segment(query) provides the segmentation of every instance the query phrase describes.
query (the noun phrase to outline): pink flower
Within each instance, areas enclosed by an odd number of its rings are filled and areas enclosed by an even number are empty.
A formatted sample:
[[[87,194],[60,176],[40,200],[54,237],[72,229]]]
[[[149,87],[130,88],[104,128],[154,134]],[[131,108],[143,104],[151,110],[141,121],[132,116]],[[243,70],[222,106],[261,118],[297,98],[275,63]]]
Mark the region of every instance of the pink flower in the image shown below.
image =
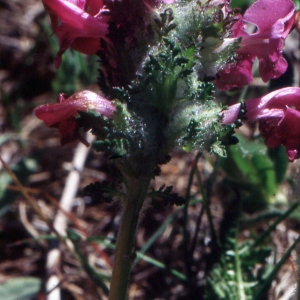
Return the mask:
[[[260,98],[253,99],[246,102],[246,116],[249,121],[258,121],[261,134],[267,146],[273,148],[281,145],[285,145],[289,161],[293,161],[300,157],[300,88],[294,87],[288,87],[270,93]],[[241,104],[235,104],[225,111],[222,123],[227,124],[233,123],[237,120],[240,110]]]
[[[220,90],[227,90],[236,87],[241,87],[249,83],[253,80],[252,75],[252,65],[257,56],[259,63],[259,74],[264,82],[281,76],[287,70],[287,62],[282,56],[282,50],[285,39],[293,26],[295,5],[291,0],[256,0],[247,10],[244,15],[234,26],[232,32],[232,38],[242,38],[240,47],[237,51],[237,57],[236,62],[229,65],[217,74],[216,84]],[[256,26],[256,32],[251,34],[246,32],[244,22],[252,24]]]
[[[71,47],[80,52],[87,54],[95,54],[100,48],[100,38],[104,38],[108,31],[108,17],[100,13],[104,10],[102,0],[42,0],[45,7],[50,15],[53,32],[59,37],[59,50],[55,58],[55,64],[56,68],[60,67],[62,54],[70,47]]]
[[[34,109],[36,117],[44,121],[46,125],[58,127],[61,134],[61,142],[64,144],[75,141],[77,138],[81,139],[79,135],[79,122],[74,118],[78,113],[78,111],[86,112],[88,110],[94,110],[104,116],[111,118],[116,110],[115,106],[110,101],[91,91],[83,91],[76,93],[69,97],[62,93],[58,95],[57,101],[58,103],[42,105]]]

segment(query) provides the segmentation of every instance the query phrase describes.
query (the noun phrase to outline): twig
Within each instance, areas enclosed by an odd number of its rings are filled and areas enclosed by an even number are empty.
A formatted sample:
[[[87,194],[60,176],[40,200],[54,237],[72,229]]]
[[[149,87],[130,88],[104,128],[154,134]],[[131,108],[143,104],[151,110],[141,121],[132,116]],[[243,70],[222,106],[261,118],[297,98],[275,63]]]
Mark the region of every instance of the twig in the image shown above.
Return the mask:
[[[90,149],[83,145],[84,144],[79,143],[76,149],[73,160],[72,165],[73,167],[68,176],[66,182],[65,187],[60,200],[60,206],[64,212],[70,212],[72,207],[74,198],[76,195],[80,178],[80,174],[82,171],[88,154]],[[58,248],[59,244],[56,244],[54,249],[53,249],[48,253],[46,266],[49,274],[55,273],[60,263],[61,254]],[[53,286],[57,286],[57,288],[52,290],[48,295],[47,300],[60,300],[60,288],[59,284],[60,280],[56,273],[50,276],[46,284],[46,289],[47,291],[51,290]],[[68,219],[65,213],[64,214],[60,209],[55,217],[53,224],[53,226],[63,237],[66,232],[67,223]],[[86,138],[87,138],[88,142],[92,142],[93,136],[89,133]]]
[[[20,202],[19,207],[19,211],[20,219],[23,225],[32,236],[32,237],[37,238],[39,237],[39,233],[38,232],[31,224],[28,220],[27,218],[26,211],[26,204],[24,202]],[[39,243],[42,243],[40,240]]]

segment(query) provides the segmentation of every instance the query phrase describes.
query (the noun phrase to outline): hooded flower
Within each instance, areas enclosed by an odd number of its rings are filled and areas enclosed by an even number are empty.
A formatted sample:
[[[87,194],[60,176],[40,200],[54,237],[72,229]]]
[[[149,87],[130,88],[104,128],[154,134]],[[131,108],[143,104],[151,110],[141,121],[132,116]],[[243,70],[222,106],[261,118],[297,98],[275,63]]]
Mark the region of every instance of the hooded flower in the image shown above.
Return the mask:
[[[103,0],[42,0],[43,4],[50,15],[53,32],[59,37],[59,50],[55,58],[55,67],[58,68],[61,63],[61,55],[70,47],[78,51],[88,55],[96,54],[100,47],[100,37],[108,40],[106,36],[109,32],[108,27],[108,23],[112,17],[108,13],[109,11],[104,7]],[[144,0],[147,5],[154,6],[161,3],[172,4],[176,0]],[[113,20],[117,25],[118,19],[124,15],[124,9],[122,12],[122,16],[120,14]],[[138,15],[134,15],[135,19]]]
[[[62,54],[70,47],[71,47],[80,52],[91,55],[96,53],[100,48],[100,38],[104,38],[108,31],[108,23],[109,17],[101,13],[104,11],[102,0],[42,0],[45,7],[50,15],[53,32],[59,37],[59,50],[55,58],[55,64],[56,68],[60,67]]]
[[[283,144],[286,148],[289,161],[293,161],[300,157],[300,88],[294,87],[288,87],[270,93],[260,98],[249,100],[246,103],[246,116],[249,121],[254,121],[258,120],[259,124],[259,129],[265,142],[268,147],[273,148]],[[237,120],[240,110],[241,104],[235,104],[225,111],[222,123],[227,124],[233,123]]]
[[[36,117],[44,121],[49,126],[54,126],[58,127],[61,134],[61,138],[62,144],[72,142],[79,138],[79,122],[73,117],[77,115],[78,111],[86,112],[88,110],[94,110],[106,117],[111,118],[116,110],[115,106],[110,101],[91,91],[82,91],[71,95],[73,96],[68,97],[64,94],[59,94],[57,101],[59,103],[42,105],[34,109]]]
[[[252,75],[252,65],[257,56],[259,63],[259,74],[264,82],[281,76],[287,70],[287,62],[282,56],[282,50],[285,39],[293,26],[295,5],[291,0],[256,0],[246,11],[244,15],[234,26],[232,30],[232,38],[242,38],[237,54],[236,62],[229,65],[217,74],[216,85],[222,90],[227,90],[236,87],[241,87],[248,84],[253,80]],[[246,32],[245,22],[256,26],[256,31],[251,34]]]

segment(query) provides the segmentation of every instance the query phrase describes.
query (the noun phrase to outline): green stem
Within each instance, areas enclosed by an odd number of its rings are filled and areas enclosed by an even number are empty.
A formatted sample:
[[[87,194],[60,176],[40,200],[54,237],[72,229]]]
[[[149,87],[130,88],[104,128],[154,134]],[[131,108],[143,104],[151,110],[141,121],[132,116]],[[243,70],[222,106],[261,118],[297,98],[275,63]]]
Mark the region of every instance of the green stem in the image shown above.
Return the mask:
[[[110,289],[109,300],[125,300],[127,297],[127,291],[130,277],[130,273],[135,257],[135,251],[134,247],[136,232],[138,224],[140,212],[146,196],[152,175],[151,169],[145,167],[145,174],[147,175],[127,177],[126,183],[127,187],[126,196],[124,203],[123,212],[117,237],[115,255]]]
[[[186,193],[185,197],[184,214],[183,236],[183,246],[185,258],[185,268],[186,274],[188,278],[188,282],[190,290],[192,290],[192,277],[193,275],[191,271],[192,263],[191,259],[192,257],[189,250],[189,245],[188,214],[188,210],[190,203],[190,197],[191,189],[195,172],[197,168],[197,164],[200,157],[201,157],[202,153],[199,151],[196,156],[192,167],[189,176],[188,184]]]
[[[212,240],[212,244],[215,250],[218,248],[218,242],[216,233],[214,228],[213,219],[210,208],[210,201],[208,197],[207,196],[206,190],[202,181],[202,179],[198,167],[196,170],[196,178],[202,194],[203,199],[203,203],[206,211],[210,229],[211,233]]]
[[[246,295],[245,295],[243,279],[242,274],[241,263],[239,255],[238,238],[238,230],[236,230],[236,234],[234,247],[235,255],[235,261],[236,277],[238,293],[238,299],[242,300],[246,300]]]

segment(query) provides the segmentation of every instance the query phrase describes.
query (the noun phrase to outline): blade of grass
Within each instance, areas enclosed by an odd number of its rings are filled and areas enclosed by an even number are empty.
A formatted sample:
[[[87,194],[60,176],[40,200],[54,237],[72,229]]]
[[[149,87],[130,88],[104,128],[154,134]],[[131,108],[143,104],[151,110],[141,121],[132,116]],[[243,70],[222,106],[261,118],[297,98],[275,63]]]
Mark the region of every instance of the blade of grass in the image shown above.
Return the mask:
[[[142,259],[147,262],[161,269],[167,269],[167,267],[162,263],[157,260],[150,257],[142,254],[138,252],[137,251],[137,256],[141,259]],[[187,277],[182,273],[173,269],[169,269],[170,273],[172,274],[176,277],[182,280],[186,281],[187,279]]]
[[[67,235],[68,237],[71,241],[74,247],[74,249],[81,264],[81,265],[85,271],[102,290],[107,296],[109,293],[109,289],[107,285],[106,285],[104,281],[109,279],[110,281],[111,277],[100,273],[95,270],[90,264],[86,255],[80,251],[79,247],[76,242],[76,239],[74,239],[71,232],[67,230]]]
[[[143,260],[161,269],[167,270],[176,277],[182,280],[186,281],[187,279],[187,277],[182,273],[176,270],[172,269],[168,269],[165,264],[155,259],[143,254],[138,251],[137,250],[136,254],[138,258]],[[97,237],[93,238],[94,237],[91,237],[87,240],[92,241],[94,241],[106,246],[107,248],[111,249],[115,249],[115,244],[110,242],[109,240],[108,242],[106,237],[101,238]]]
[[[234,257],[235,263],[236,279],[238,294],[239,299],[242,300],[246,300],[246,297],[244,289],[244,284],[243,280],[241,263],[239,254],[238,239],[238,235],[239,231],[237,230],[236,230],[234,246],[234,250],[235,254]]]
[[[188,221],[188,208],[190,204],[191,189],[195,172],[196,172],[197,166],[198,161],[202,154],[203,153],[199,151],[196,156],[193,163],[189,176],[187,188],[185,198],[184,212],[183,231],[183,245],[182,243],[185,260],[184,258],[185,268],[185,272],[188,278],[188,281],[189,285],[192,285],[192,278],[193,274],[191,270],[192,266],[192,263],[189,249],[188,245],[189,245]]]
[[[17,247],[21,245],[30,243],[35,242],[43,241],[48,240],[55,240],[58,238],[54,235],[41,235],[38,237],[28,238],[17,241],[13,243],[8,244],[5,246],[10,247]]]
[[[263,298],[261,297],[265,296],[265,293],[269,286],[271,285],[272,281],[275,277],[282,266],[288,258],[293,250],[299,242],[300,240],[300,234],[297,239],[294,242],[289,248],[280,260],[276,265],[265,281],[261,288],[256,295],[253,300],[263,300]]]
[[[21,183],[15,174],[11,170],[8,165],[4,162],[2,158],[0,156],[0,161],[6,171],[11,177],[18,188],[19,191],[28,202],[34,210],[45,223],[47,224],[50,229],[50,230],[54,232],[60,241],[62,239],[60,235],[57,230],[53,227],[52,223],[46,217],[43,213],[38,206],[35,201],[29,194],[26,189]]]
[[[299,206],[300,202],[298,201],[295,203],[284,213],[271,225],[268,228],[253,244],[249,246],[249,250],[246,251],[250,251],[261,243],[271,232],[271,231],[275,230],[276,226],[281,222],[287,218],[298,206]]]
[[[169,216],[160,226],[153,234],[144,245],[140,250],[139,253],[143,254],[147,252],[148,250],[154,243],[163,233],[169,224],[171,224],[175,218],[179,211],[180,211],[183,209],[185,209],[183,205],[182,207],[178,207],[178,209]],[[198,203],[201,202],[201,199],[195,199],[191,201],[190,201],[189,205],[193,205]],[[139,259],[139,257],[137,257],[133,265],[133,267],[138,263]]]
[[[154,243],[163,233],[167,227],[168,225],[172,223],[177,213],[177,211],[173,213],[163,222],[163,223],[154,233],[148,240],[139,252],[142,255],[148,251],[148,250]],[[133,264],[133,267],[137,264],[141,256],[137,256]]]
[[[213,250],[211,251],[216,251],[217,248],[218,250],[218,244],[217,237],[213,223],[212,216],[210,208],[210,202],[207,196],[207,194],[204,186],[202,180],[198,167],[195,171],[197,181],[200,188],[201,193],[203,198],[203,202],[208,219],[210,230],[212,242],[212,246]]]
[[[191,243],[190,252],[190,256],[193,257],[194,255],[194,251],[195,251],[198,239],[198,234],[200,230],[200,227],[203,215],[204,215],[204,206],[202,206],[196,222],[196,224],[194,236]]]

